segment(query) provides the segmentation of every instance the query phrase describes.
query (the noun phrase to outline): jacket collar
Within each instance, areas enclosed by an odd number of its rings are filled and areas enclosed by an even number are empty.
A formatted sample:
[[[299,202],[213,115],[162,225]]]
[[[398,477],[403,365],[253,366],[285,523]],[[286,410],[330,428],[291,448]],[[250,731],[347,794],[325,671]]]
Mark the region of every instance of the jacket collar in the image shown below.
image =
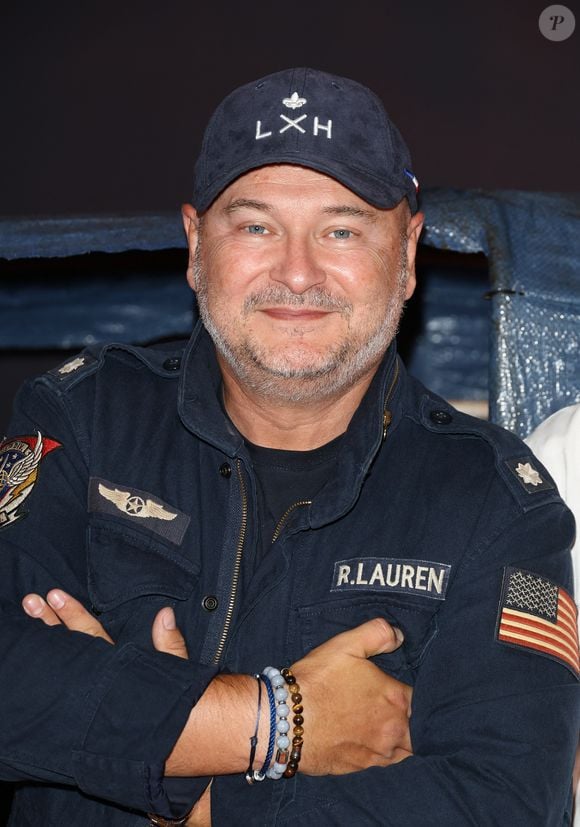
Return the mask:
[[[350,509],[358,497],[363,482],[383,442],[385,409],[389,412],[388,434],[395,430],[401,415],[401,389],[404,379],[404,371],[393,342],[387,351],[362,401],[352,419],[342,441],[334,478],[328,481],[320,496],[310,509],[303,509],[296,520],[315,528],[337,518]],[[241,458],[249,467],[249,459],[243,439],[224,412],[221,400],[222,381],[213,343],[200,320],[192,334],[185,352],[179,390],[178,413],[184,425],[201,439],[232,458]]]
[[[244,451],[244,440],[224,412],[221,400],[222,388],[222,379],[212,340],[200,320],[196,324],[183,357],[178,400],[178,413],[184,425],[197,436],[231,457],[235,457]]]

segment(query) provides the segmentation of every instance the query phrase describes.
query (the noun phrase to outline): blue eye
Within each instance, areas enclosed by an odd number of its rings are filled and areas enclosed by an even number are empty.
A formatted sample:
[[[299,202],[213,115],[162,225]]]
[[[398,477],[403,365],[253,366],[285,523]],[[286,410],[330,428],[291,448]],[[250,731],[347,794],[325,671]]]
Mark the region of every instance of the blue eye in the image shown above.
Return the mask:
[[[331,236],[335,238],[340,240],[349,239],[352,235],[352,231],[344,229],[338,229],[331,232]]]
[[[266,233],[266,229],[263,225],[253,224],[246,228],[248,233],[257,235],[261,235]]]

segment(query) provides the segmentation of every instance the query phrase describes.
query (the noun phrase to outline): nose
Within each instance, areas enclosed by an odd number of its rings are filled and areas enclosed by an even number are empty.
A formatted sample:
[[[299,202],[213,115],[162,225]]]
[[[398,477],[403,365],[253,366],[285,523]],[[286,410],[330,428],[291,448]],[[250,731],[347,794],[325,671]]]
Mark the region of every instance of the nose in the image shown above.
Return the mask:
[[[314,242],[306,237],[289,236],[279,251],[279,258],[271,269],[270,276],[272,280],[284,285],[295,294],[302,294],[312,287],[323,283],[326,279],[326,273],[319,259],[319,255],[314,246]]]

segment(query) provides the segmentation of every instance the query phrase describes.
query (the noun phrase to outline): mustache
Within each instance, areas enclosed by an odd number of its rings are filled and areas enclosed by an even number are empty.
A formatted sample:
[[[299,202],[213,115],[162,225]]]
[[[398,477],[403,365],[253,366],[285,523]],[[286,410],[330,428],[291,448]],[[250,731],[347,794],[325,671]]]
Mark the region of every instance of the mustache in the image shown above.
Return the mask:
[[[342,297],[335,296],[321,287],[313,287],[301,294],[296,294],[281,285],[271,285],[255,292],[246,297],[243,306],[244,315],[263,307],[281,306],[288,307],[297,307],[338,312],[348,319],[352,314],[353,308],[352,303]]]

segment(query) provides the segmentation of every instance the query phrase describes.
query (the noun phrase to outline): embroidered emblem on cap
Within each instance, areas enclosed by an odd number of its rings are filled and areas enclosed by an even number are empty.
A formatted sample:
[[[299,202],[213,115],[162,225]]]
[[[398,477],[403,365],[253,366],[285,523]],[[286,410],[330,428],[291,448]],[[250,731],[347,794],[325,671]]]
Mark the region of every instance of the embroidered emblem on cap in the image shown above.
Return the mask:
[[[324,133],[326,139],[332,140],[333,119],[328,119],[325,123],[321,122],[320,117],[316,114],[312,121],[308,121],[309,116],[305,113],[294,118],[291,118],[281,112],[278,117],[283,121],[283,125],[278,129],[276,134],[281,135],[291,130],[296,130],[299,134],[304,135],[310,132],[315,138]],[[284,106],[292,110],[299,109],[307,103],[307,99],[300,96],[297,92],[293,92],[290,97],[283,98],[282,102]],[[274,133],[272,128],[263,127],[263,123],[261,119],[256,120],[255,140],[260,140],[272,137]],[[313,124],[310,130],[310,123]]]
[[[282,102],[285,107],[292,109],[300,108],[307,103],[307,99],[300,97],[297,92],[293,92],[289,98],[284,98]]]
[[[102,478],[91,478],[89,484],[89,510],[95,513],[108,514],[116,516],[122,516],[132,522],[136,522],[173,543],[180,545],[191,518],[153,494],[126,486],[120,486]]]
[[[533,572],[508,566],[505,570],[496,634],[497,640],[513,647],[526,649],[561,663],[573,672],[576,677],[580,677],[580,665],[577,620],[578,611],[573,600],[565,589]]]
[[[56,448],[61,447],[61,443],[48,438],[44,438],[39,431],[36,436],[21,436],[9,439],[0,444],[0,527],[4,527],[15,522],[27,514],[20,507],[24,501],[31,493],[38,476],[38,472],[41,461],[45,456]]]
[[[66,363],[60,368],[58,369],[58,373],[62,375],[68,374],[76,370],[81,367],[85,364],[85,357],[77,357],[71,361]]]
[[[357,590],[389,592],[410,593],[441,600],[445,598],[451,566],[447,564],[421,560],[371,557],[343,560],[335,562],[331,591]]]

